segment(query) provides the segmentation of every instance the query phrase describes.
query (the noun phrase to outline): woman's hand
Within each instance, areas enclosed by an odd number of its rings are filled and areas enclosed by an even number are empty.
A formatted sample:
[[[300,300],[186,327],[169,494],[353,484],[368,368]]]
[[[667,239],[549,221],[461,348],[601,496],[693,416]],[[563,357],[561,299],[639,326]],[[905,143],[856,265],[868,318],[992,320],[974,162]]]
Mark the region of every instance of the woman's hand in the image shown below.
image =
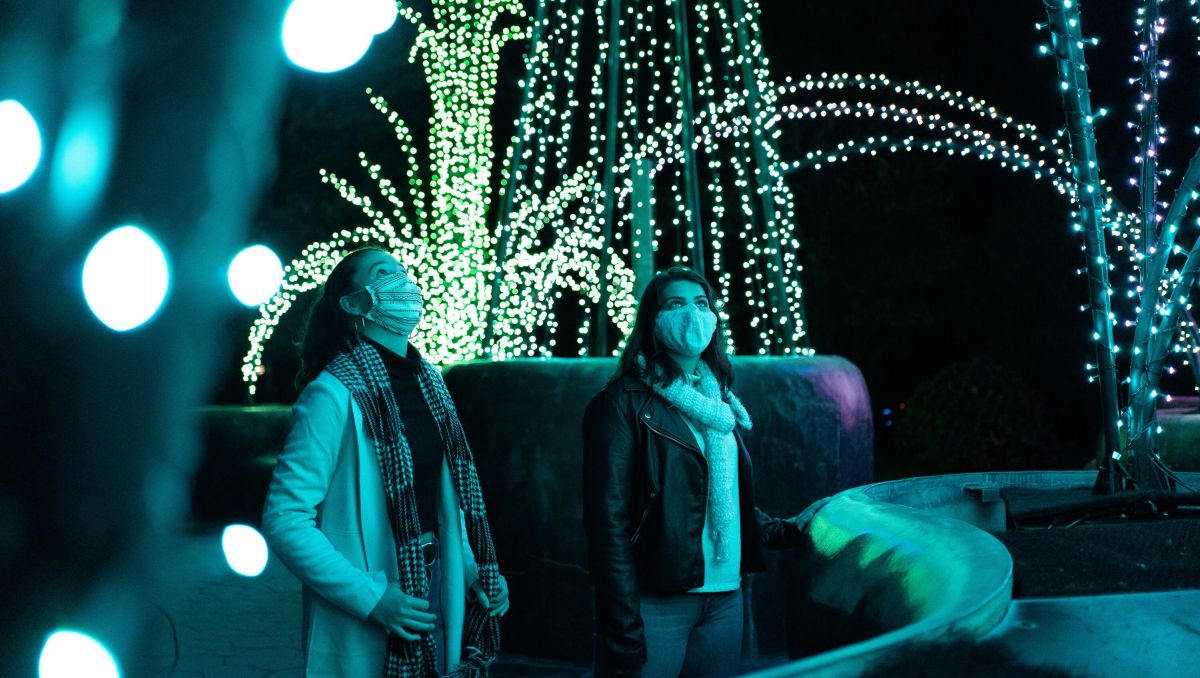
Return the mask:
[[[426,600],[405,594],[398,583],[388,583],[386,591],[367,617],[383,626],[389,631],[408,641],[419,640],[420,634],[433,631],[436,616],[428,612],[429,604]]]
[[[819,499],[808,506],[799,514],[787,520],[803,531],[812,520],[816,513],[832,500],[832,496]]]
[[[493,601],[489,599],[484,590],[480,579],[476,578],[469,588],[469,596],[490,613],[489,617],[503,616],[509,610],[509,593],[505,578],[500,575],[499,580],[500,592]]]

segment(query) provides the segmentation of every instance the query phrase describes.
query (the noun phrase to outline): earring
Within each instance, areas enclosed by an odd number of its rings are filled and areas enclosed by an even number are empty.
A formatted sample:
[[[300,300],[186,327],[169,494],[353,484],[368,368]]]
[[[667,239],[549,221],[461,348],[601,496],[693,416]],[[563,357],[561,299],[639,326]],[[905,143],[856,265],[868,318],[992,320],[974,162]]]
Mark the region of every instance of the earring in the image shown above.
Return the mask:
[[[361,335],[365,330],[365,316],[355,316],[354,327],[355,333]]]

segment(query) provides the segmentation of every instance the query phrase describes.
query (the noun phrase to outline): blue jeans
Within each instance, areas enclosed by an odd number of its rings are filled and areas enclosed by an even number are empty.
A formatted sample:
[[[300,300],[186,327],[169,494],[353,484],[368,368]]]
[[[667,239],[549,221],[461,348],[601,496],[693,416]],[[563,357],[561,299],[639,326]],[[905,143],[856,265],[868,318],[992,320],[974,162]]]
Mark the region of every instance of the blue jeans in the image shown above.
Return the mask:
[[[434,624],[435,628],[432,633],[437,647],[436,663],[439,673],[446,673],[446,658],[444,618],[442,613],[441,590],[441,561],[439,557],[428,569],[429,577],[429,586],[427,599],[429,603],[428,613],[434,614],[437,618]]]
[[[644,625],[647,659],[642,672],[643,678],[674,678],[678,676],[723,678],[740,672],[743,619],[742,591],[738,590],[718,593],[689,593],[674,595],[641,595],[641,615]]]

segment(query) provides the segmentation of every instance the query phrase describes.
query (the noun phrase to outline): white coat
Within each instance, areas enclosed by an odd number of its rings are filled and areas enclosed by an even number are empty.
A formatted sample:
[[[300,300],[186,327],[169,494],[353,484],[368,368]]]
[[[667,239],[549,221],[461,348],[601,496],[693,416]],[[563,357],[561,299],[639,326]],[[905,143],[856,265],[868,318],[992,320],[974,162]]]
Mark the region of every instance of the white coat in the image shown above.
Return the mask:
[[[308,676],[382,676],[387,641],[386,629],[367,618],[390,582],[399,581],[399,570],[375,446],[364,424],[362,414],[346,386],[324,370],[300,395],[294,407],[289,435],[278,459],[265,504],[262,523],[263,532],[273,551],[303,584],[303,616],[302,639]],[[439,512],[439,534],[442,575],[441,597],[447,664],[452,667],[459,661],[466,595],[464,570],[476,568],[464,536],[465,526],[446,461],[443,455]]]

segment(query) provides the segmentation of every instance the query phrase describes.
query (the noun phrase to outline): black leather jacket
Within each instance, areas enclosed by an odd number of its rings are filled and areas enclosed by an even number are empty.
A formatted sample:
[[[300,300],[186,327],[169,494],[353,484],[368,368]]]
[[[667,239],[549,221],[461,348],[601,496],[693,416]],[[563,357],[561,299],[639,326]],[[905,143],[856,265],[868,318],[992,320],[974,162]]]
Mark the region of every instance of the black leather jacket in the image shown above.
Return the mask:
[[[590,575],[595,589],[597,634],[597,664],[616,671],[640,668],[646,657],[638,591],[666,594],[682,593],[704,584],[704,565],[701,542],[708,497],[708,465],[680,412],[639,379],[627,375],[614,380],[591,400],[583,421],[583,519],[588,541]],[[800,542],[803,533],[791,522],[770,518],[754,507],[750,458],[740,432],[735,430],[739,450],[738,487],[741,521],[741,570],[748,573],[765,569],[762,547],[788,548]]]

